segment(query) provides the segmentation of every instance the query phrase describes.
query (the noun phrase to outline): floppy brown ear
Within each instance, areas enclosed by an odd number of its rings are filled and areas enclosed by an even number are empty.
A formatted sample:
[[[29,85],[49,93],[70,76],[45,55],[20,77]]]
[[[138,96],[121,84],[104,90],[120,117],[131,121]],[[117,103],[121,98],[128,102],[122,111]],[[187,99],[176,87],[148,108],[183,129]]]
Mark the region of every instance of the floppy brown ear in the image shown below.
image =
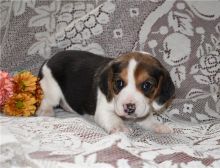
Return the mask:
[[[99,80],[98,85],[103,94],[106,96],[107,100],[107,101],[111,101],[113,97],[112,84],[113,76],[112,65],[111,63],[106,67],[104,68],[99,77]]]
[[[168,71],[164,69],[161,72],[161,74],[159,78],[159,80],[158,87],[156,91],[155,100],[158,105],[164,105],[165,103],[173,98],[175,91],[175,87]]]

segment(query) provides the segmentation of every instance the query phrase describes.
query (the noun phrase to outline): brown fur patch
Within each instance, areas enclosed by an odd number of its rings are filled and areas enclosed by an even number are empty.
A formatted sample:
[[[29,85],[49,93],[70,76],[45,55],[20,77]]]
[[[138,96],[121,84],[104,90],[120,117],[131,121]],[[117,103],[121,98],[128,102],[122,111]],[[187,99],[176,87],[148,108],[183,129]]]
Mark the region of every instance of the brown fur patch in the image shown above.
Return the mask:
[[[151,102],[157,97],[160,92],[162,86],[161,86],[163,78],[162,75],[159,79],[158,83],[151,98],[150,102]]]
[[[118,80],[122,80],[124,82],[124,86],[126,86],[128,82],[128,62],[124,61],[118,61],[116,58],[112,64],[111,69],[112,67],[112,73],[111,84],[108,85],[112,86],[112,90],[114,94],[117,94],[121,91],[115,86],[115,82]]]
[[[114,93],[113,89],[113,85],[114,85],[112,81],[113,77],[113,75],[112,71],[109,71],[108,74],[108,93],[107,100],[110,101],[112,100]]]
[[[151,99],[155,98],[154,97],[155,91],[154,92],[155,88],[156,82],[154,78],[150,76],[149,72],[144,68],[145,64],[139,64],[136,69],[134,76],[135,76],[136,86],[138,90],[139,91],[141,92],[146,96]],[[141,87],[143,83],[144,82],[146,81],[150,81],[153,85],[151,89],[148,93],[144,93],[144,92]]]
[[[119,73],[114,75],[113,80],[112,80],[110,85],[112,88],[112,92],[116,94],[117,94],[121,91],[120,90],[119,91],[115,85],[115,82],[118,80],[122,80],[124,82],[124,86],[126,86],[128,82],[128,74],[127,76],[128,72],[127,67],[122,67],[124,68],[120,70],[121,72]]]
[[[145,81],[150,79],[150,75],[149,74],[145,69],[140,66],[137,66],[134,76],[135,76],[136,84],[138,85],[144,82]]]
[[[116,61],[121,62],[129,62],[129,60],[134,59],[138,62],[141,62],[149,65],[156,66],[160,67],[161,68],[163,67],[159,61],[149,54],[147,54],[139,52],[131,52],[129,53],[124,54],[120,55],[117,59],[116,57]]]
[[[125,69],[124,67],[119,75],[119,76],[127,85],[128,81],[128,70],[126,66]]]

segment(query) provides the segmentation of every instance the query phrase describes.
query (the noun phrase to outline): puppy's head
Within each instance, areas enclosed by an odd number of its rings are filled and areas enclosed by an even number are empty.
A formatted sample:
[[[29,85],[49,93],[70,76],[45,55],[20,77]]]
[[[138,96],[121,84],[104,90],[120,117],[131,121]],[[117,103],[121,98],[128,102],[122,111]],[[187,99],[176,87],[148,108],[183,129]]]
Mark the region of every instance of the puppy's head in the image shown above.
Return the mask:
[[[146,116],[152,111],[156,112],[161,111],[165,106],[166,108],[173,97],[175,89],[174,85],[168,72],[161,64],[159,61],[147,53],[132,52],[120,56],[109,63],[109,64],[102,72],[100,77],[99,86],[102,92],[106,95],[107,101],[111,102],[113,101],[115,108],[115,113],[119,116],[127,118],[141,118]]]

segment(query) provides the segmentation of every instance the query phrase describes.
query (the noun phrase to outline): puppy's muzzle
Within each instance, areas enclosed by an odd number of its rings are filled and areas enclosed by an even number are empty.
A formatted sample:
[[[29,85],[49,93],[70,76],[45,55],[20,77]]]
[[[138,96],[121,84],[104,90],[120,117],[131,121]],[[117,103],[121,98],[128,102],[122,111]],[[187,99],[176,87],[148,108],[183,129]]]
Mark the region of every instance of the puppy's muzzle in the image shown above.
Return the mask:
[[[134,113],[136,109],[136,105],[132,103],[127,103],[129,104],[124,104],[123,106],[124,112],[128,114],[129,115],[133,114]]]

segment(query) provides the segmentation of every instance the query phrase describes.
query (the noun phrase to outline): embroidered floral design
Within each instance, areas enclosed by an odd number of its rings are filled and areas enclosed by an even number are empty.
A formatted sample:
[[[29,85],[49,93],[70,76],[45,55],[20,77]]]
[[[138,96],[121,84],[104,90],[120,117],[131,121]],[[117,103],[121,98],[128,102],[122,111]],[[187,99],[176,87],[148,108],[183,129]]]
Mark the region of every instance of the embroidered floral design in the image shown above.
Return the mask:
[[[45,26],[48,32],[54,32],[56,23],[56,13],[60,10],[60,6],[61,2],[59,1],[53,1],[49,6],[45,5],[46,6],[41,6],[37,8],[35,8],[35,13],[36,11],[37,15],[31,18],[29,22],[29,26],[31,27],[38,26]]]
[[[130,16],[133,17],[135,17],[139,15],[139,8],[130,8],[129,13],[130,11]]]
[[[14,13],[15,16],[17,16],[21,15],[25,12],[26,8],[26,7],[33,8],[35,7],[36,1],[37,0],[24,0],[20,1],[12,1],[12,9]]]
[[[69,49],[74,45],[81,45],[81,44],[85,46],[88,45],[88,41],[91,37],[99,35],[103,32],[103,25],[107,24],[109,21],[109,14],[113,13],[115,9],[115,4],[114,4],[110,2],[106,2],[88,15],[80,19],[75,24],[74,20],[67,25],[62,31],[56,33],[56,39],[58,47],[62,48]]]
[[[122,29],[116,29],[113,31],[114,37],[115,38],[122,38],[123,37],[123,33]]]
[[[163,43],[164,50],[163,51],[163,57],[164,61],[170,65],[174,66],[175,65],[179,65],[184,63],[188,61],[191,53],[191,43],[190,39],[186,36],[182,34],[178,33],[175,33],[168,35],[165,39]],[[181,42],[181,45],[177,45],[175,44],[180,44]]]
[[[101,168],[105,167],[108,168],[112,168],[114,167],[109,164],[96,162],[96,154],[93,154],[89,156],[88,155],[87,159],[81,155],[75,157],[75,165],[72,166],[77,168],[80,167],[86,167],[97,168]]]
[[[193,109],[193,104],[184,104],[183,107],[183,112],[186,113],[191,113]]]
[[[38,54],[48,59],[51,55],[51,48],[56,46],[62,48],[69,48],[77,44],[83,44],[85,47],[86,40],[90,39],[93,36],[100,35],[103,31],[103,24],[109,23],[109,16],[108,14],[113,12],[115,7],[113,3],[107,2],[102,5],[92,13],[88,15],[83,19],[80,18],[95,8],[92,3],[86,2],[79,2],[69,3],[62,6],[60,1],[53,1],[50,5],[46,5],[35,8],[37,15],[31,18],[29,22],[29,27],[45,26],[46,30],[45,32],[36,33],[35,37],[38,41],[32,45],[28,50],[28,54]],[[79,18],[82,20],[76,23],[74,21]]]
[[[218,52],[216,51],[214,51],[209,54],[205,56],[201,57],[199,62],[200,64],[200,69],[203,74],[207,76],[212,75],[217,75],[215,74],[220,73],[220,57]]]

